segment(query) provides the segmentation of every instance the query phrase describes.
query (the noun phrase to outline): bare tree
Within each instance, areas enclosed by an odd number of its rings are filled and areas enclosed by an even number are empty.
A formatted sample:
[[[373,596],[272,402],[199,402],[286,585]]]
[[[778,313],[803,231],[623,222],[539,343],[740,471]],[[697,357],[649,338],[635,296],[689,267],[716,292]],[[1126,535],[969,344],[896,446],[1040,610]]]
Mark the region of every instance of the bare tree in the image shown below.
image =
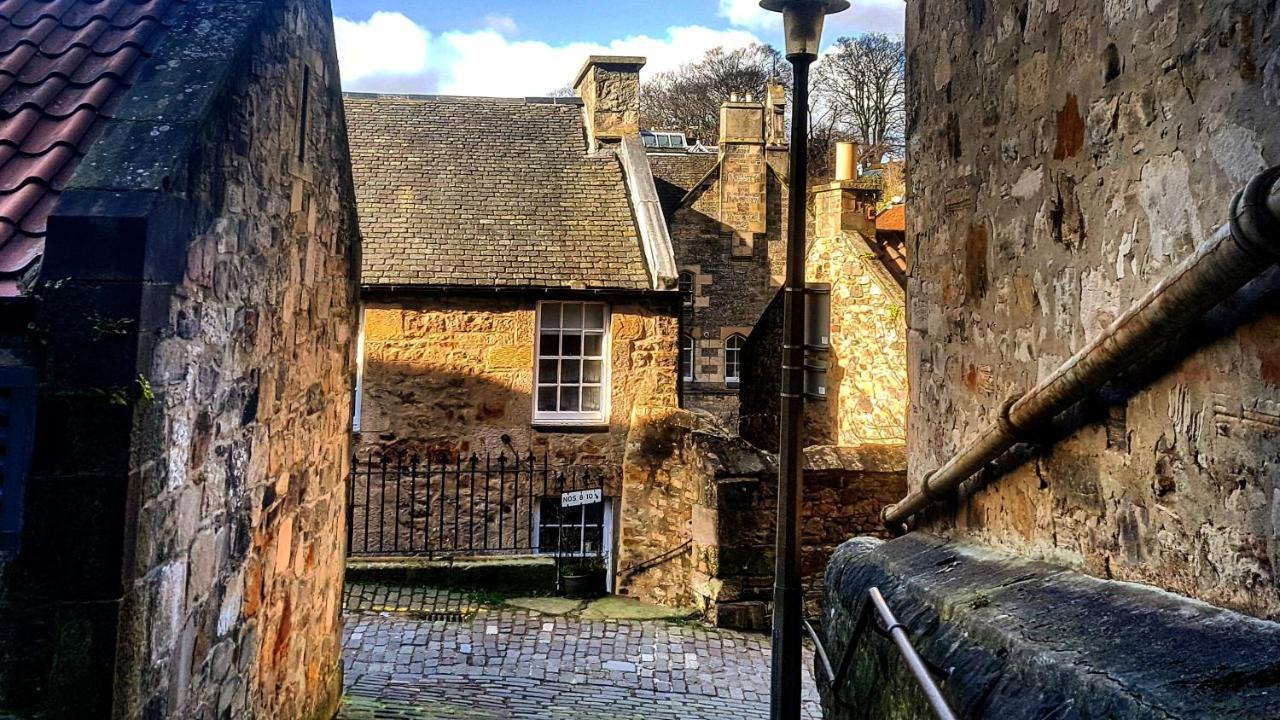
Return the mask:
[[[719,107],[733,93],[749,93],[758,98],[763,98],[770,80],[781,82],[790,92],[791,84],[790,66],[775,48],[761,44],[735,49],[713,48],[700,59],[672,71],[657,74],[644,84],[641,123],[647,129],[685,132],[690,140],[713,144],[718,141]]]
[[[845,37],[838,39],[834,48],[815,68],[814,93],[816,102],[829,112],[835,133],[862,144],[862,158],[878,162],[886,156],[898,158],[904,153],[905,117],[905,52],[903,39],[876,33],[867,33],[856,37]]]

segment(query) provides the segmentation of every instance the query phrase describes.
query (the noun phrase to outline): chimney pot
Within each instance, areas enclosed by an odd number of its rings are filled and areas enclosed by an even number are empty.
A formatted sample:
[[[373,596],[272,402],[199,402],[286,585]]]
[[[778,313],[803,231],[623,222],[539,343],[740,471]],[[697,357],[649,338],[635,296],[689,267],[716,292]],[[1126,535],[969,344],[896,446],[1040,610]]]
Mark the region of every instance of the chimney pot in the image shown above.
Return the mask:
[[[857,179],[858,144],[853,142],[838,142],[836,148],[836,171],[835,180],[839,182]]]

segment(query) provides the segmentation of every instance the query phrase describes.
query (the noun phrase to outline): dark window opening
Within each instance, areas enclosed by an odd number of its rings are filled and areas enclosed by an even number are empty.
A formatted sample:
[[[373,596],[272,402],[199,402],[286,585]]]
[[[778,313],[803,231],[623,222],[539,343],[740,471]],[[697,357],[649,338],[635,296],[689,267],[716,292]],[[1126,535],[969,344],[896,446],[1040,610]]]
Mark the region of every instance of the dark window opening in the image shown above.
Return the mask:
[[[299,162],[305,162],[306,158],[310,92],[311,72],[309,66],[305,66],[302,87],[302,92],[299,113],[299,129],[298,158]]]
[[[559,552],[565,555],[589,556],[604,554],[604,502],[561,509],[559,500],[555,498],[542,498],[539,510],[539,551],[548,554]]]

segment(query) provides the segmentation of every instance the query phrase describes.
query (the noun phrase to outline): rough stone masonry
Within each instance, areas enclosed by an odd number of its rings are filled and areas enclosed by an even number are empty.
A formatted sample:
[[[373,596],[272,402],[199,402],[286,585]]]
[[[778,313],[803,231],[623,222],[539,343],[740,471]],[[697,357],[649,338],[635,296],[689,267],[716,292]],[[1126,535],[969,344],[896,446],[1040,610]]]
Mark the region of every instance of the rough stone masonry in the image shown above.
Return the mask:
[[[910,466],[914,486],[993,419],[1009,396],[1026,391],[1099,333],[1226,219],[1231,199],[1255,173],[1280,161],[1280,16],[1273,2],[1162,0],[913,0],[908,3],[910,214],[909,354],[911,379]],[[931,528],[1070,566],[1100,577],[1139,581],[1264,618],[1280,618],[1280,362],[1280,320],[1276,300],[1280,283],[1274,271],[1249,287],[1143,367],[1114,383],[1060,430],[1063,441],[1024,457],[952,513],[939,513]]]
[[[356,223],[330,6],[327,0],[269,2],[192,0],[80,167],[51,219],[40,310],[33,329],[47,355],[23,547],[6,591],[5,661],[5,703],[38,705],[42,715],[57,717],[333,717],[341,691],[341,609],[344,509],[354,372]],[[26,602],[32,616],[14,616]]]

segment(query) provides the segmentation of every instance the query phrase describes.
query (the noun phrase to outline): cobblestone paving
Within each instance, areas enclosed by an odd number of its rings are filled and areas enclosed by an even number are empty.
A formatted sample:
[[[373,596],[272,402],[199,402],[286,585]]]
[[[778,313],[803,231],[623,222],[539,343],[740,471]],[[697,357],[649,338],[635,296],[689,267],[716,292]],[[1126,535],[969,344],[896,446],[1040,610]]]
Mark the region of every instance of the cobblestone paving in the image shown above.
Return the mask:
[[[345,720],[410,719],[649,720],[716,720],[768,718],[768,637],[658,621],[617,621],[548,616],[525,610],[486,608],[466,622],[431,621],[389,614],[349,615],[345,632],[347,701],[339,718]],[[812,677],[805,667],[806,718],[820,718]]]

